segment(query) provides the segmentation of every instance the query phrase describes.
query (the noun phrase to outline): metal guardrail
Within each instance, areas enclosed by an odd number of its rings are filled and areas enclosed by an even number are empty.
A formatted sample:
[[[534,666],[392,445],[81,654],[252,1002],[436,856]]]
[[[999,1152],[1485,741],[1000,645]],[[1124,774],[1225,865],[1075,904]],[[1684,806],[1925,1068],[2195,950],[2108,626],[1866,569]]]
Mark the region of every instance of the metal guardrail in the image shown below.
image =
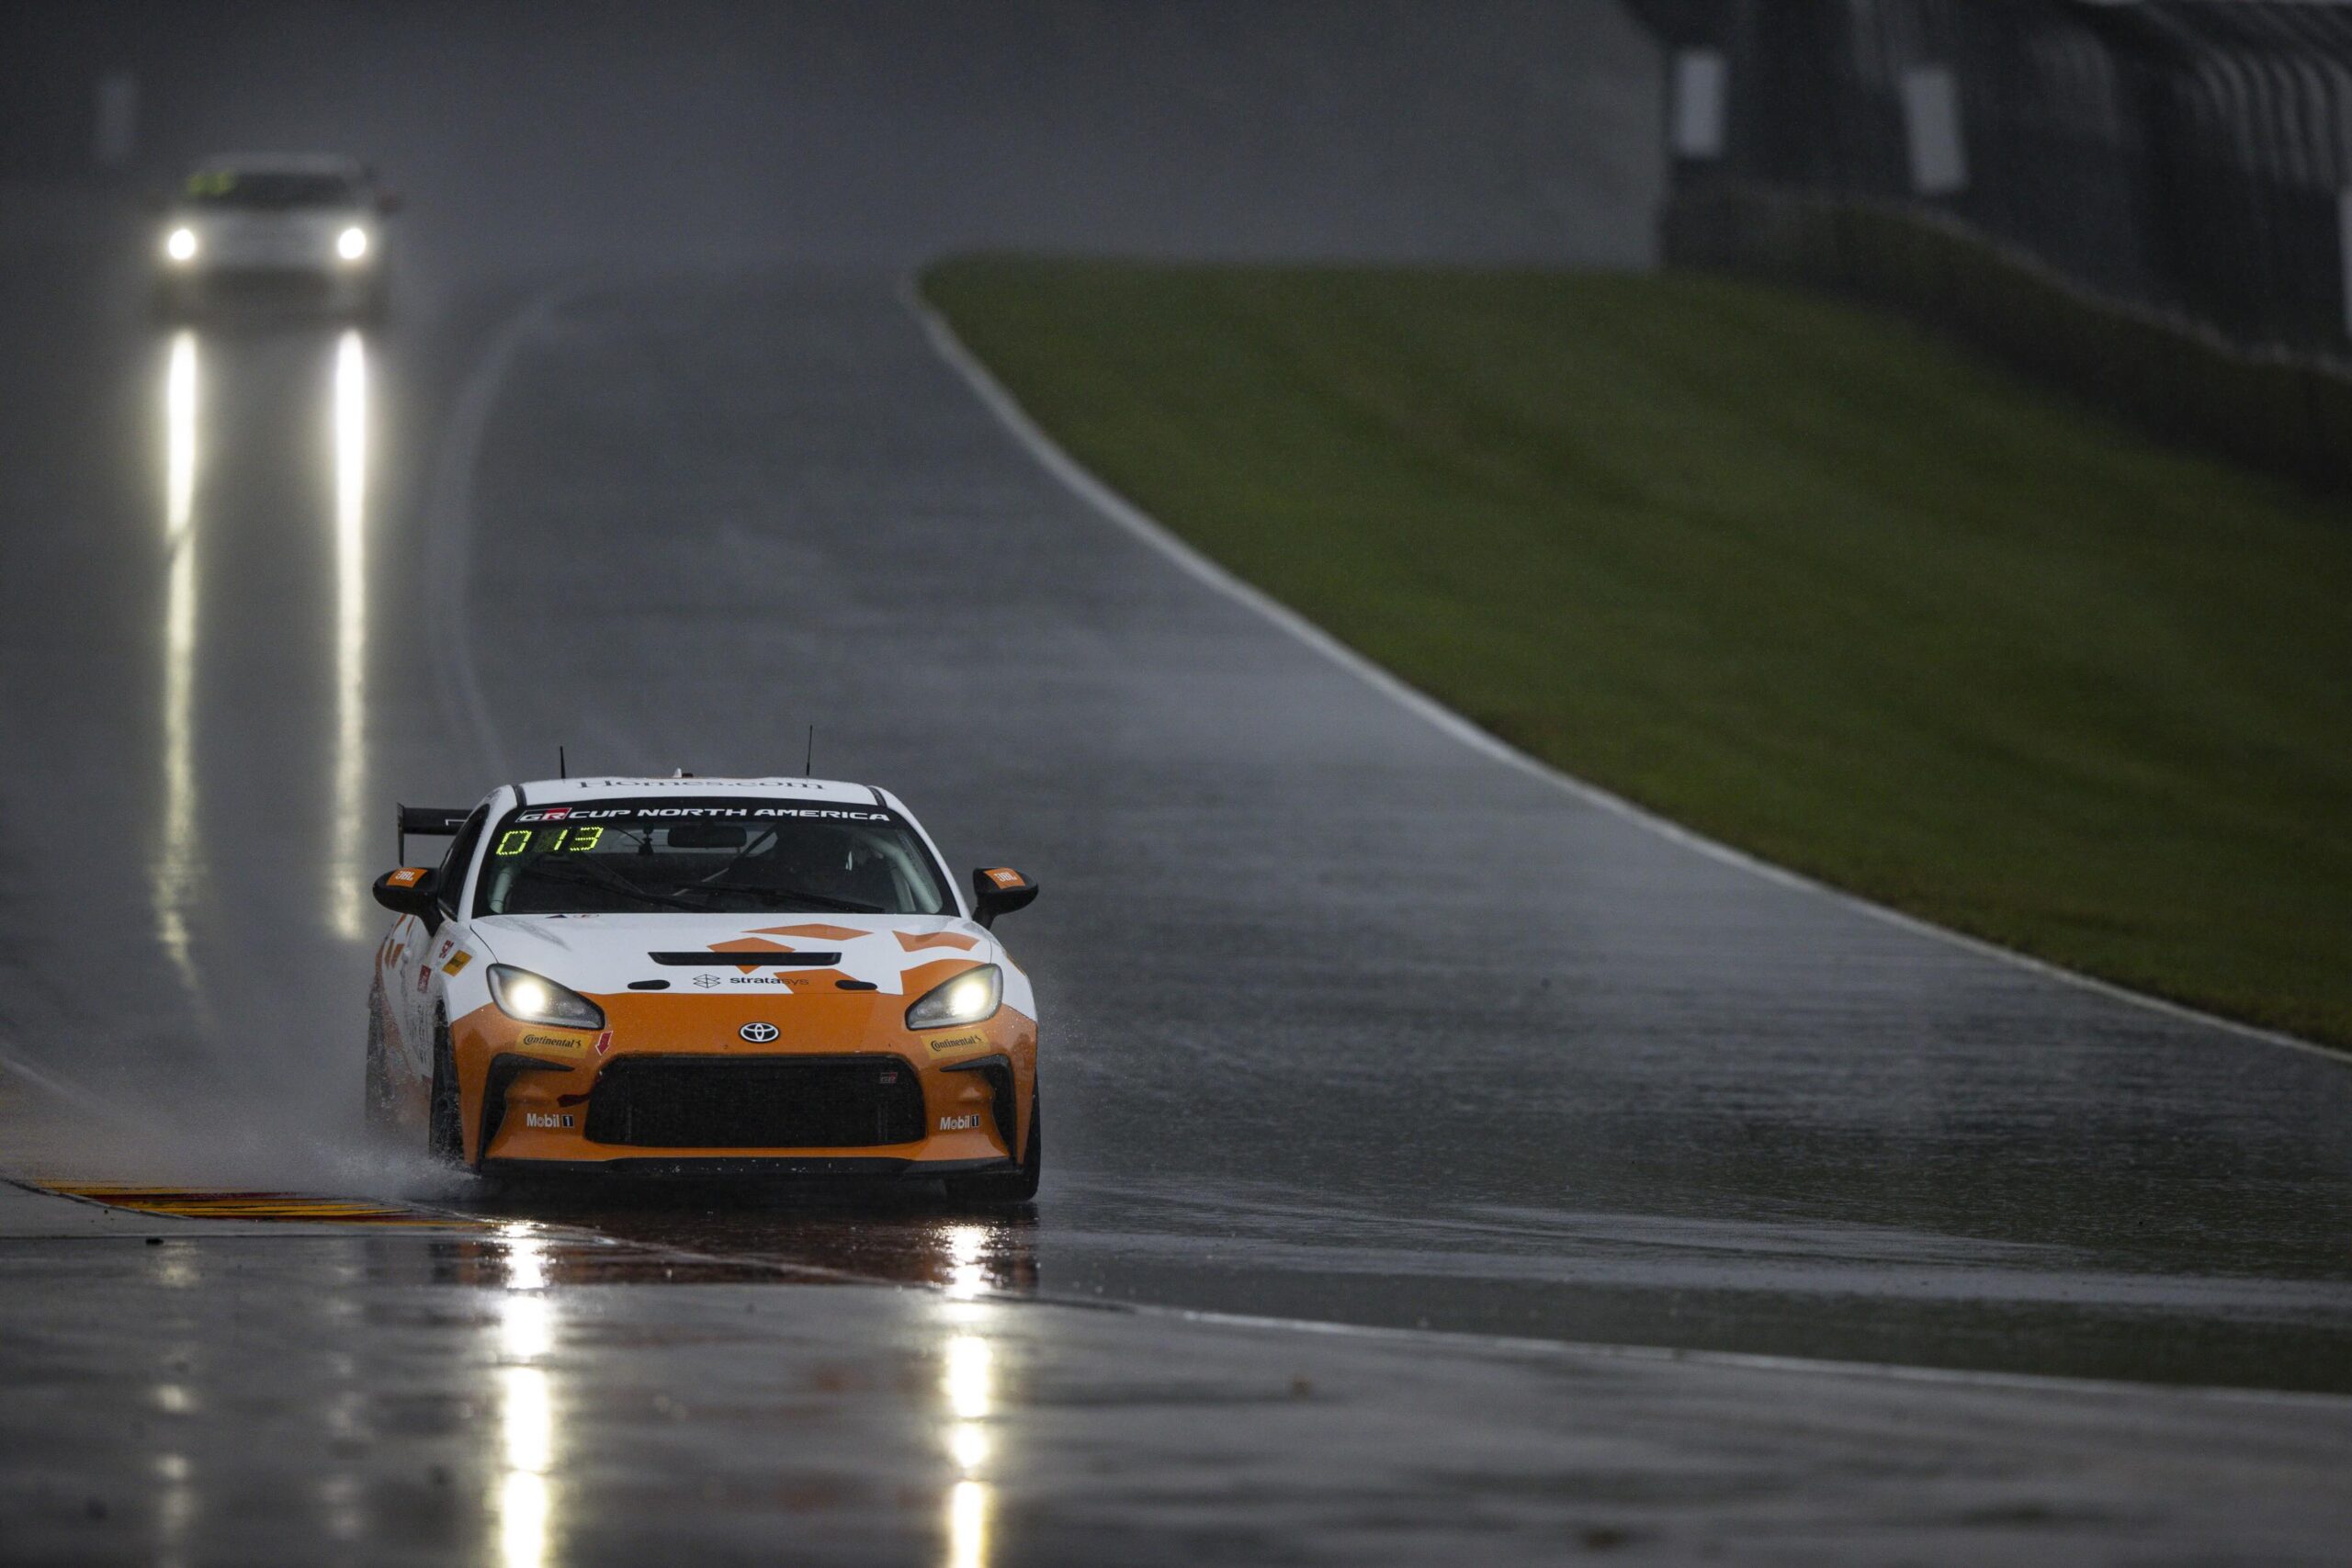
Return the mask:
[[[1668,136],[1679,195],[1741,186],[1912,207],[1963,223],[2099,295],[2193,321],[2243,346],[2352,361],[2352,5],[2290,0],[1630,0],[1671,51]]]

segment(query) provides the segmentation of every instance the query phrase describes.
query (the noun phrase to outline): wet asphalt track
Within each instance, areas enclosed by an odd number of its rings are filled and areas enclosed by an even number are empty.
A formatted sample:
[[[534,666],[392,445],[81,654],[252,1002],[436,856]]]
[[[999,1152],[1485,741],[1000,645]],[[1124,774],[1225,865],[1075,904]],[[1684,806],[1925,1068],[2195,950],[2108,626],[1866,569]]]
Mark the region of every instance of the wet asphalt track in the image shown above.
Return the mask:
[[[1112,524],[1039,466],[937,351],[892,260],[689,269],[418,265],[391,327],[367,336],[260,321],[160,333],[135,311],[137,224],[109,202],[48,196],[7,203],[0,529],[0,1172],[332,1191],[458,1213],[453,1235],[136,1220],[0,1188],[1,1455],[0,1557],[316,1560],[323,1541],[380,1556],[642,1557],[651,1530],[737,1556],[792,1528],[811,1557],[951,1562],[1128,1559],[1547,1556],[1573,1547],[1783,1558],[2154,1552],[2323,1559],[2342,1535],[2342,1403],[1665,1364],[1431,1337],[1352,1339],[968,1298],[978,1292],[1554,1340],[2262,1389],[2352,1392],[2352,1087],[2344,1064],[2088,992],[1724,862],[1464,745]],[[900,1196],[466,1192],[356,1139],[359,1001],[392,800],[458,802],[551,768],[789,770],[813,721],[820,772],[886,781],[919,807],[954,860],[1020,863],[1046,891],[1006,929],[1047,1005],[1048,1179],[1035,1213],[983,1222]],[[954,1342],[978,1323],[1004,1371],[978,1416],[959,1411]]]
[[[332,330],[198,333],[192,615],[155,541],[169,504],[169,452],[97,462],[58,434],[75,420],[168,436],[174,339],[136,331],[62,373],[10,509],[34,516],[26,473],[119,501],[16,536],[8,607],[10,1059],[107,1114],[68,1111],[20,1073],[7,1103],[17,1173],[277,1186],[422,1202],[492,1224],[455,1267],[424,1237],[13,1242],[16,1416],[6,1426],[13,1512],[64,1543],[180,1541],[265,1558],[343,1532],[390,1553],[477,1542],[510,1561],[626,1555],[632,1534],[579,1535],[615,1508],[568,1479],[558,1529],[509,1451],[548,1425],[593,1475],[658,1452],[617,1517],[686,1502],[673,1464],[803,1420],[901,1479],[728,1470],[688,1536],[726,1551],[813,1510],[820,1556],[959,1557],[983,1486],[1001,1558],[1077,1559],[1118,1519],[1180,1552],[1542,1556],[1569,1537],[1771,1558],[1915,1540],[1928,1554],[2254,1539],[2192,1474],[2215,1462],[2263,1499],[2264,1555],[2324,1555],[2343,1406],[1972,1386],[1828,1382],[1724,1368],[1672,1416],[1637,1378],[1594,1452],[1540,1408],[1492,1405],[1536,1353],[1439,1340],[1337,1341],[988,1305],[1018,1348],[987,1467],[929,1409],[949,1355],[923,1302],[975,1290],[1317,1321],[2022,1372],[2340,1392],[2352,1384],[2346,1071],[2339,1063],[2096,995],[1726,863],[1470,749],[1109,523],[1040,468],[939,354],[893,273],[785,270],[710,282],[560,284],[483,301],[477,330],[365,344],[374,450],[437,456],[368,486],[359,723],[348,725],[334,390],[353,353]],[[1030,867],[1048,892],[1009,932],[1049,1000],[1050,1176],[1034,1215],[975,1222],[915,1199],[462,1191],[358,1143],[353,1112],[364,938],[338,932],[334,857],[381,860],[385,807],[539,772],[555,746],[610,769],[777,767],[812,719],[826,770],[887,780],[920,804],[954,856]],[[188,1466],[220,1409],[303,1452],[329,1442],[335,1488],[275,1517],[242,1505],[287,1458]],[[1392,1510],[1315,1464],[1235,1501],[1227,1478],[1339,1432],[1413,1474]],[[728,1343],[767,1371],[711,1409],[708,1313],[760,1318],[771,1301],[802,1327]],[[513,1259],[605,1237],[652,1250],[648,1268],[535,1274]],[[1121,1448],[1084,1504],[1011,1459]],[[495,1326],[513,1310],[583,1326],[518,1360]],[[1173,1499],[1123,1491],[1164,1443],[1196,1471]],[[1347,1390],[1293,1433],[1258,1408],[1338,1376]],[[107,1328],[164,1321],[174,1348],[107,1359]],[[1777,1455],[1731,1479],[1690,1480],[1711,1444]],[[933,1291],[774,1295],[811,1272]],[[55,1238],[51,1198],[17,1206],[13,1235]],[[265,1390],[254,1340],[300,1347]],[[907,1406],[872,1420],[840,1408],[864,1388]],[[1725,1421],[1803,1408],[1800,1432]],[[1506,1427],[1533,1472],[1490,1468]],[[341,815],[355,745],[363,769],[356,819]],[[1745,1507],[1797,1520],[1758,1536]]]

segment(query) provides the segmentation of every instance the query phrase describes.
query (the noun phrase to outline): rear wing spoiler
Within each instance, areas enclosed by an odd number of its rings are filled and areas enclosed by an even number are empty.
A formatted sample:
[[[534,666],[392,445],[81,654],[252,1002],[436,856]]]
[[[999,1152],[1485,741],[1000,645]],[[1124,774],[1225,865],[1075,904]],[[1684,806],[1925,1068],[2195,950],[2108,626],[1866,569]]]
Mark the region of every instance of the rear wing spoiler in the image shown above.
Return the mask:
[[[453,837],[459,831],[471,811],[467,807],[448,808],[396,805],[396,840],[398,847],[398,864],[406,865],[405,839],[410,835]]]

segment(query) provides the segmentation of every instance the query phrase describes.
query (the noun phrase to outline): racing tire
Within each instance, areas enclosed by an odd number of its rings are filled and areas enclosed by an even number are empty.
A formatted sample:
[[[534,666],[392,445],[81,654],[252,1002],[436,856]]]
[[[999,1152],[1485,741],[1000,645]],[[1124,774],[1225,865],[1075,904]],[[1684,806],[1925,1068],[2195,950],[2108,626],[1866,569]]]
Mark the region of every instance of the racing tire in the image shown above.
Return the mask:
[[[944,1191],[951,1203],[991,1206],[1024,1203],[1035,1200],[1040,1182],[1042,1150],[1042,1116],[1040,1100],[1033,1091],[1029,1131],[1020,1169],[1011,1172],[991,1172],[978,1176],[944,1178]]]
[[[385,1135],[395,1130],[398,1120],[397,1108],[390,1086],[385,1028],[385,999],[379,984],[371,987],[368,1002],[368,1023],[366,1055],[366,1076],[363,1104],[365,1126],[371,1134]]]
[[[428,1115],[427,1153],[437,1163],[462,1169],[472,1168],[464,1158],[461,1107],[452,1043],[446,1018],[435,1018],[434,1067]]]

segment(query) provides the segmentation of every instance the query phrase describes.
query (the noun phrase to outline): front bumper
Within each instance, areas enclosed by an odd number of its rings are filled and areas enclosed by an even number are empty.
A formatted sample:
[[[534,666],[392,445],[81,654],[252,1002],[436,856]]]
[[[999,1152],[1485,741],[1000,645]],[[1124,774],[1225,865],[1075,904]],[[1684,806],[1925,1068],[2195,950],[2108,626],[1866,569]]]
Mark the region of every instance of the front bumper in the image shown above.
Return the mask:
[[[599,998],[612,1028],[602,1033],[520,1024],[486,1007],[452,1025],[467,1157],[485,1168],[602,1169],[655,1175],[945,1176],[1017,1167],[1035,1093],[1036,1025],[1009,1008],[981,1025],[914,1034],[899,1024],[904,998],[872,1005],[845,996],[721,1003],[719,998]],[[756,1013],[778,1017],[784,1037],[756,1047],[736,1043],[738,1026]]]
[[[164,272],[157,280],[162,299],[175,309],[347,311],[365,309],[376,303],[381,287],[378,268],[225,265],[198,265]]]
[[[590,1160],[492,1157],[480,1166],[483,1174],[580,1179],[610,1178],[683,1180],[718,1179],[936,1179],[942,1177],[1019,1173],[1019,1162],[1004,1157],[972,1159],[921,1159],[883,1156],[808,1156],[778,1155],[664,1156],[630,1156]]]

